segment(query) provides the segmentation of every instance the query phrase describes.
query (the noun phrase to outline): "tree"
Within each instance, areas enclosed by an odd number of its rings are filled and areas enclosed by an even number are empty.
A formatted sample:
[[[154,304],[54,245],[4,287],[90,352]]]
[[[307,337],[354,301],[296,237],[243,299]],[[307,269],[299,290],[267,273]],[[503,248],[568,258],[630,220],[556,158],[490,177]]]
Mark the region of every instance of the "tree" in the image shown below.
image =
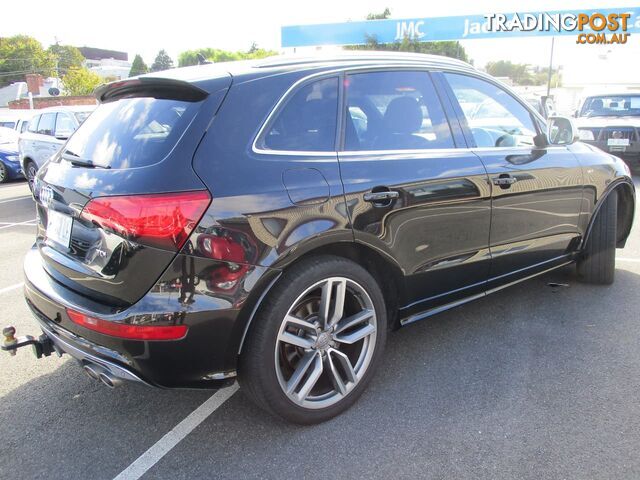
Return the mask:
[[[278,52],[259,48],[254,42],[248,52],[238,51],[228,51],[212,48],[203,48],[181,52],[178,57],[178,65],[181,67],[193,65],[198,65],[198,60],[197,55],[200,54],[207,60],[215,63],[239,60],[259,59],[278,54]]]
[[[366,20],[371,20],[386,19],[390,18],[391,14],[391,10],[387,7],[383,12],[378,14],[374,13],[369,13],[366,18]]]
[[[173,60],[171,58],[164,49],[161,49],[157,55],[150,69],[151,72],[161,71],[162,70],[166,70],[174,68]]]
[[[81,68],[85,60],[84,57],[78,48],[70,45],[63,45],[53,44],[46,50],[52,57],[56,63],[56,73],[58,76],[66,74],[70,68]]]
[[[129,73],[129,77],[140,75],[148,72],[148,68],[140,55],[137,53],[133,61],[132,66]]]
[[[464,47],[457,41],[421,42],[417,38],[406,37],[401,41],[397,41],[390,43],[380,43],[375,36],[365,36],[365,44],[345,46],[345,49],[352,50],[400,51],[440,55],[458,59],[466,62],[470,61]],[[367,15],[367,20],[389,19],[391,13],[387,7],[383,13],[371,13]]]
[[[95,73],[85,68],[72,67],[62,79],[65,95],[79,96],[84,95],[91,95],[96,88],[105,82],[102,78]]]
[[[44,76],[50,76],[54,73],[55,62],[53,57],[49,52],[45,51],[40,43],[34,38],[24,35],[17,35],[12,37],[0,38],[0,87],[18,81],[24,81],[25,74],[30,73],[38,73]]]

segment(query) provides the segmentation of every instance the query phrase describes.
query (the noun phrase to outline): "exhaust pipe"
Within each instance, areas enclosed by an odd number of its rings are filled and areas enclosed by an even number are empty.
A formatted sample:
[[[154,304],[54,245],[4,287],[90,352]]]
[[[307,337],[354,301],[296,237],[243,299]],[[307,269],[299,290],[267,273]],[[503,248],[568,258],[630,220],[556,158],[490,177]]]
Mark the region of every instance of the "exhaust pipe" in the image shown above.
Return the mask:
[[[122,384],[122,380],[118,378],[111,374],[108,370],[103,367],[96,364],[91,363],[87,363],[82,367],[88,376],[94,380],[98,380],[105,385],[110,388],[114,388]]]
[[[106,370],[99,374],[99,380],[105,385],[110,388],[114,388],[122,384],[122,380],[119,379],[115,377]]]

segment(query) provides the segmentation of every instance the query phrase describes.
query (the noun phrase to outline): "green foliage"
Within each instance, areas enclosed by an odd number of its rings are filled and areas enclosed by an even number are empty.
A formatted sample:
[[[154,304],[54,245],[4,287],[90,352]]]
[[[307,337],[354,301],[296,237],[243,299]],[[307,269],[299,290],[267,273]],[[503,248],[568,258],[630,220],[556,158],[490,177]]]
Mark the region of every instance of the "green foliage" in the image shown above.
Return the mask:
[[[181,67],[193,65],[198,65],[198,60],[197,55],[200,54],[207,60],[215,63],[240,60],[247,60],[264,58],[270,56],[277,55],[279,52],[259,48],[254,42],[248,52],[240,51],[228,51],[212,48],[203,48],[195,50],[190,50],[182,52],[178,57],[178,65]]]
[[[140,55],[137,53],[133,61],[131,69],[129,73],[129,77],[131,77],[143,74],[149,71],[148,67],[145,63]]]
[[[150,71],[153,72],[171,69],[174,68],[173,60],[171,58],[164,49],[160,50],[151,66]]]
[[[345,46],[344,48],[348,50],[394,51],[409,52],[440,55],[458,59],[467,62],[471,62],[463,46],[457,41],[422,42],[415,38],[406,37],[401,41],[397,41],[390,43],[378,43],[376,36],[366,36],[364,44]],[[388,19],[391,15],[391,9],[387,8],[381,13],[369,13],[365,19],[369,20]]]
[[[549,70],[548,68],[531,68],[526,64],[518,64],[503,60],[487,63],[485,69],[490,75],[498,77],[507,77],[511,79],[515,85],[527,86],[534,85],[544,85],[547,83]],[[552,72],[552,85],[561,84],[561,79],[558,72],[555,68]]]
[[[70,45],[63,45],[53,44],[46,50],[53,58],[55,63],[57,60],[57,73],[62,76],[68,72],[72,68],[81,68],[85,59],[79,49]]]
[[[54,73],[55,61],[51,53],[44,50],[41,44],[34,38],[24,35],[17,35],[12,37],[0,38],[0,87],[18,81],[24,81],[25,74],[30,73],[38,73],[44,76],[50,76]]]
[[[71,67],[62,80],[65,95],[75,96],[76,95],[91,95],[96,88],[105,82],[102,78],[95,73],[85,68]]]
[[[464,47],[457,41],[421,42],[419,40],[406,37],[401,41],[397,41],[392,43],[379,43],[376,38],[371,36],[366,38],[366,43],[362,45],[354,45],[344,47],[349,50],[397,51],[440,55],[458,59],[466,62],[470,61]]]
[[[373,13],[369,13],[366,18],[368,20],[388,19],[391,15],[391,11],[388,7],[381,13],[377,13],[379,14]]]

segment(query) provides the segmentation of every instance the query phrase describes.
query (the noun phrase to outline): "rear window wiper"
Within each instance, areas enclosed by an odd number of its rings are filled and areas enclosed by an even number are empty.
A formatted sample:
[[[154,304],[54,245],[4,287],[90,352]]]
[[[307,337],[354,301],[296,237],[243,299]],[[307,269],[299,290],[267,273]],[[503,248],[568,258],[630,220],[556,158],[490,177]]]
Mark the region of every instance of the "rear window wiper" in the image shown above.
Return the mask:
[[[73,165],[76,166],[80,166],[90,168],[95,168],[110,169],[112,166],[96,164],[92,161],[88,159],[84,159],[75,153],[67,149],[63,152],[62,157]]]

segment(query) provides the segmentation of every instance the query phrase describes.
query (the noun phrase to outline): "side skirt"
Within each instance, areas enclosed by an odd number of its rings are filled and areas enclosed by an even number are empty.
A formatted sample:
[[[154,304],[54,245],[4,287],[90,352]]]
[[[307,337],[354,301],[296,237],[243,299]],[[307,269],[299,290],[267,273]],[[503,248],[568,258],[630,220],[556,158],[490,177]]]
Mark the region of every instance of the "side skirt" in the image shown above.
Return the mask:
[[[423,312],[409,316],[400,320],[401,327],[407,325],[453,308],[484,297],[488,295],[499,291],[511,286],[547,273],[572,263],[575,261],[573,254],[565,256],[565,260],[554,266],[505,284],[495,287],[484,292],[460,299],[453,302],[429,309]]]

